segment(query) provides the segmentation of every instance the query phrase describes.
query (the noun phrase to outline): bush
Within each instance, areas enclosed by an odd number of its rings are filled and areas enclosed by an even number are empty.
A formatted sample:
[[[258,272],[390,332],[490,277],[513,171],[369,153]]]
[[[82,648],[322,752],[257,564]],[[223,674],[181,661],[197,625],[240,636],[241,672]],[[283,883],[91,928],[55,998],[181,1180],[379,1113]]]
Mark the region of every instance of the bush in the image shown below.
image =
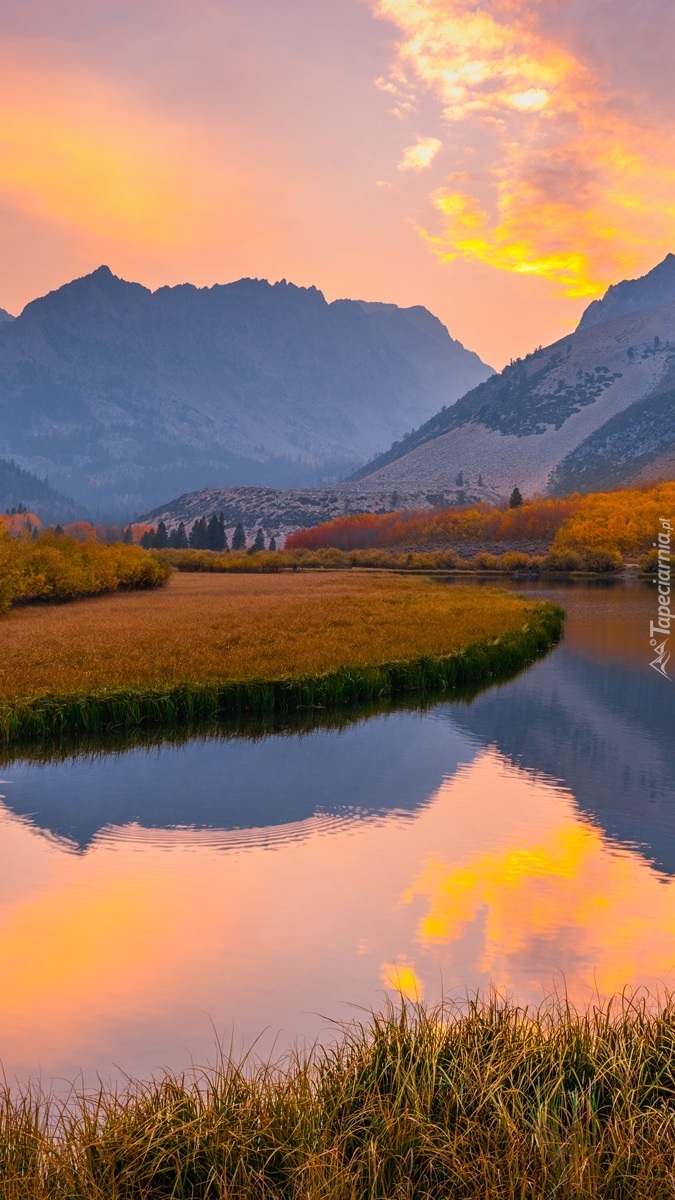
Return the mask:
[[[501,566],[501,560],[499,556],[485,552],[481,552],[475,556],[474,561],[475,566],[482,570],[499,570]]]
[[[653,574],[658,571],[660,565],[664,565],[659,561],[659,552],[656,547],[639,558],[638,561],[639,571],[644,574]],[[666,565],[670,565],[671,575],[675,566],[675,557],[671,553],[666,560]]]
[[[541,567],[543,571],[562,572],[569,572],[582,570],[584,566],[584,561],[579,553],[569,550],[554,550],[542,559]]]
[[[123,589],[152,588],[165,584],[171,573],[171,565],[137,547],[123,544],[104,545],[48,533],[34,540],[13,540],[0,534],[0,611],[16,603],[36,601],[59,602]]]
[[[584,565],[586,570],[604,573],[621,570],[623,566],[623,561],[621,553],[617,550],[607,547],[598,547],[587,550],[584,555]]]
[[[503,568],[509,571],[519,571],[529,569],[532,561],[528,555],[522,552],[512,551],[502,555],[500,561]]]

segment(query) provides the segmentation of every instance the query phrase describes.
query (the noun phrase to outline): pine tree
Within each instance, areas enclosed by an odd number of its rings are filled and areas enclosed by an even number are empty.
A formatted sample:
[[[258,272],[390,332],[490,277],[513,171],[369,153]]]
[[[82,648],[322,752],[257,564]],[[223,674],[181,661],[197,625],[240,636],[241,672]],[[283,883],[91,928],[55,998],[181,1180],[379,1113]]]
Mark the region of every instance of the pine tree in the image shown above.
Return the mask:
[[[232,549],[236,551],[241,550],[246,548],[246,537],[244,528],[242,523],[239,522],[234,531],[232,541]]]
[[[187,549],[189,545],[184,523],[181,521],[176,531],[177,539],[177,549]]]
[[[189,538],[189,544],[191,548],[198,549],[209,549],[209,540],[207,527],[205,518],[199,518],[193,524]]]
[[[262,527],[259,527],[256,536],[252,549],[254,553],[265,550],[265,540]]]
[[[523,497],[517,485],[513,490],[510,497],[509,504],[510,508],[516,508],[522,506],[523,502]]]
[[[167,528],[164,521],[160,519],[153,541],[153,549],[164,549],[168,547],[169,543],[169,538]]]
[[[228,549],[227,539],[226,535],[224,514],[221,512],[218,517],[219,529],[219,549],[222,551]]]
[[[220,518],[214,514],[209,521],[207,529],[208,543],[208,549],[215,551],[222,551],[224,548],[224,530],[221,524]]]
[[[274,535],[270,538],[269,549],[271,551],[276,551],[277,548],[276,543],[276,539]]]
[[[130,546],[133,542],[133,531],[130,523],[124,530],[123,535],[123,543]]]
[[[64,530],[62,525],[61,524],[57,524],[54,529],[54,533],[57,535],[62,535],[64,534]]]
[[[152,548],[154,544],[155,530],[151,529],[143,533],[140,540],[140,543],[143,548],[148,549]]]

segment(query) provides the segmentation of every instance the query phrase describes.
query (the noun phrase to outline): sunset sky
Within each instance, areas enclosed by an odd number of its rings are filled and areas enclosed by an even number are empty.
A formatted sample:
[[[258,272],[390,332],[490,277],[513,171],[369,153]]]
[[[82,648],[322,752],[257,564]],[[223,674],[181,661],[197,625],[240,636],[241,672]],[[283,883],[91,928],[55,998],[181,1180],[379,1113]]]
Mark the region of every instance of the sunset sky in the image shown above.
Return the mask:
[[[210,0],[0,0],[0,305],[16,313],[28,300],[106,262],[116,274],[153,286],[189,280],[203,286],[248,275],[317,285],[331,299],[344,296],[425,305],[442,318],[453,334],[496,366],[570,330],[587,302],[620,278],[643,273],[675,247],[675,7],[660,0]]]

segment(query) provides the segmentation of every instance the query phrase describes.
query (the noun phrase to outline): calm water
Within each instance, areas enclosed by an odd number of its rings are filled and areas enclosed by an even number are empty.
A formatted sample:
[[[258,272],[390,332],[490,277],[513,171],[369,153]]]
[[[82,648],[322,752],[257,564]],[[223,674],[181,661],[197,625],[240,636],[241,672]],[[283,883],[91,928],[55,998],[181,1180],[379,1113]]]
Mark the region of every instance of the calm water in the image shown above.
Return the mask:
[[[580,1003],[630,985],[675,984],[675,686],[649,669],[647,630],[655,599],[648,585],[529,587],[559,601],[569,610],[565,643],[518,678],[467,703],[440,703],[423,713],[399,710],[331,730],[250,740],[225,738],[42,765],[18,761],[2,768],[0,812],[0,1057],[9,1076],[108,1078],[214,1061],[216,1038],[238,1050],[262,1034],[259,1050],[317,1036],[360,1006],[378,1005],[397,989],[430,1000],[492,983],[527,1001],[563,984]]]

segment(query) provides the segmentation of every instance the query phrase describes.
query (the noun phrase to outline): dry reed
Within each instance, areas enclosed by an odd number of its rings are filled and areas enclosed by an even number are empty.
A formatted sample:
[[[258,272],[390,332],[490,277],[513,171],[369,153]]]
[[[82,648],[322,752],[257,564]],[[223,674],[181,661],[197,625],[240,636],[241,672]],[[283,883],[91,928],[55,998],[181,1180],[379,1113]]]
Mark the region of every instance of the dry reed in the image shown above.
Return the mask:
[[[0,1097],[0,1170],[3,1200],[299,1200],[667,1200],[675,1196],[675,1009],[672,999],[653,1009],[645,1002],[626,999],[579,1014],[563,1001],[531,1012],[493,997],[452,1009],[400,1008],[346,1027],[333,1043],[275,1066],[223,1062],[217,1070],[188,1078],[170,1076],[114,1094],[107,1091],[57,1107],[34,1094]]]

